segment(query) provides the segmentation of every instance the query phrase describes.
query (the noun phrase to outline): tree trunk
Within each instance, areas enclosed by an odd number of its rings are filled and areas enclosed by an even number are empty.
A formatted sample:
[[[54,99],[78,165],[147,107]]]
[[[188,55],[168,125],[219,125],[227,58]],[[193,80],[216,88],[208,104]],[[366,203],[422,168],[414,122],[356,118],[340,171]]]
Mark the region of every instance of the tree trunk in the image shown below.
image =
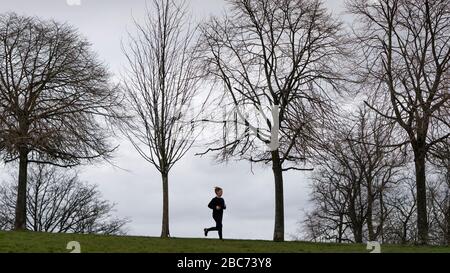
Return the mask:
[[[272,169],[274,174],[275,186],[275,223],[273,241],[284,241],[284,213],[283,180],[282,169],[281,162],[278,149],[271,152],[272,158],[272,165],[273,163]]]
[[[367,203],[368,201],[367,208],[367,224],[369,241],[374,241],[377,239],[376,238],[373,225],[373,200],[372,187],[372,183],[371,181],[367,181],[368,185],[367,186],[367,199],[368,197]]]
[[[448,204],[447,203],[446,220],[447,227],[446,234],[446,242],[449,247],[450,245],[450,197],[447,198],[449,198],[447,202]]]
[[[446,241],[448,246],[450,246],[450,203],[449,206],[447,209],[447,213],[446,217],[447,223],[447,228]]]
[[[359,189],[352,189],[353,194],[351,194],[347,211],[350,221],[351,229],[354,237],[355,243],[362,243],[362,233],[363,223],[357,213],[356,204],[355,206],[356,200],[356,193]]]
[[[28,154],[28,150],[25,148],[19,148],[19,171],[18,180],[17,197],[15,213],[15,219],[14,230],[26,230],[26,204],[27,182],[27,176]]]
[[[408,229],[407,225],[408,221],[404,221],[406,222],[403,222],[402,233],[401,244],[403,244],[403,245],[407,243],[407,235]]]
[[[361,225],[357,225],[354,230],[354,235],[355,243],[362,243],[363,241],[363,226]]]
[[[418,240],[419,244],[424,245],[428,243],[428,231],[427,208],[426,185],[425,160],[425,152],[421,149],[415,149],[415,160],[416,182],[416,187],[417,209],[417,220],[418,236]]]
[[[162,223],[162,227],[161,238],[166,238],[170,237],[169,226],[169,202],[168,181],[168,173],[162,173],[163,194],[163,210]]]
[[[342,243],[343,231],[343,214],[340,214],[339,216],[338,233],[338,238],[337,243]]]
[[[449,245],[450,247],[450,160],[448,160],[446,175],[447,189],[447,208],[446,212],[447,230],[446,239],[447,245]]]
[[[376,237],[381,239],[381,243],[384,243],[384,230],[385,214],[383,204],[384,206],[383,193],[384,188],[382,185],[383,189],[380,192],[380,218],[379,225],[377,229]]]

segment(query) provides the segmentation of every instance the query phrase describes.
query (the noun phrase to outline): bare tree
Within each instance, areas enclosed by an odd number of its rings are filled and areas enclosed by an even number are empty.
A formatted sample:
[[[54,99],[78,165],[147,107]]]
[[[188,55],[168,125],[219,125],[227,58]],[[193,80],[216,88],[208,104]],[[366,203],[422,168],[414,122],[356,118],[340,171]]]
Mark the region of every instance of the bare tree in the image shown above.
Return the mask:
[[[108,142],[109,135],[103,120],[97,118],[117,116],[114,111],[118,103],[115,91],[109,84],[109,75],[104,65],[98,61],[96,55],[91,51],[89,43],[84,39],[70,26],[52,21],[44,21],[37,18],[20,16],[13,13],[0,15],[0,114],[0,146],[4,151],[4,158],[6,162],[19,160],[18,190],[15,216],[15,230],[26,229],[26,215],[27,169],[29,163],[51,164],[61,166],[73,166],[99,158],[107,158],[114,149]]]
[[[428,189],[430,215],[429,219],[431,219],[430,228],[432,235],[432,240],[439,244],[445,244],[450,245],[450,143],[449,145],[450,138],[447,142],[443,142],[435,146],[430,153],[429,159],[434,170],[433,177]]]
[[[218,108],[231,110],[222,121],[216,117],[206,121],[223,124],[223,137],[210,144],[206,152],[217,152],[222,161],[234,157],[255,162],[271,163],[275,182],[275,216],[274,241],[284,241],[284,233],[283,172],[289,170],[311,170],[303,166],[314,140],[318,134],[317,129],[332,111],[330,98],[337,87],[341,76],[336,70],[334,64],[341,61],[344,52],[343,39],[340,22],[336,21],[325,9],[320,1],[310,0],[281,1],[275,0],[229,0],[231,12],[222,19],[214,18],[202,26],[203,39],[202,44],[206,61],[205,66],[210,76],[224,86],[224,91],[219,97]]]
[[[306,239],[316,241],[328,242],[333,241],[338,243],[349,242],[354,242],[354,233],[355,223],[353,223],[353,229],[348,220],[348,214],[349,202],[354,201],[349,198],[351,193],[350,187],[341,182],[338,177],[324,169],[320,169],[314,173],[313,178],[311,200],[314,206],[312,210],[306,213],[306,216],[302,223],[306,233]]]
[[[428,213],[429,211],[428,219],[430,227],[430,242],[434,244],[445,245],[449,244],[448,230],[449,230],[448,223],[449,225],[449,212],[450,208],[449,203],[449,185],[445,179],[443,179],[444,177],[437,175],[435,179],[429,179],[428,182],[427,192],[428,194]]]
[[[334,237],[324,236],[328,239],[335,238],[338,243],[344,240],[350,240],[360,243],[366,238],[370,240],[376,240],[381,237],[385,221],[389,213],[385,206],[384,201],[387,190],[398,182],[405,159],[403,155],[389,147],[392,140],[394,127],[378,115],[370,112],[365,108],[360,108],[355,119],[346,118],[337,123],[333,134],[323,138],[316,157],[316,161],[319,168],[313,177],[312,194],[312,200],[315,205],[314,209],[307,218],[305,223],[307,227],[313,225],[315,221],[320,224],[328,223],[329,227],[325,234],[333,234]],[[353,236],[349,237],[344,233],[347,229],[351,230]]]
[[[191,147],[198,133],[194,122],[190,122],[195,119],[194,99],[197,95],[199,78],[197,72],[196,61],[198,54],[194,49],[195,39],[195,28],[191,28],[188,22],[185,3],[179,4],[172,0],[153,0],[152,10],[147,10],[147,16],[145,22],[141,24],[135,22],[136,34],[129,34],[129,42],[124,48],[124,52],[128,60],[128,70],[124,79],[124,87],[132,119],[126,123],[122,130],[142,157],[149,162],[161,173],[163,192],[163,209],[161,237],[169,237],[169,182],[168,177],[171,169],[186,153]]]
[[[405,139],[412,149],[414,156],[416,176],[417,224],[419,239],[422,244],[426,244],[428,240],[426,177],[426,158],[433,146],[446,140],[450,135],[449,105],[450,31],[450,0],[431,1],[427,0],[415,0],[411,1],[397,0],[352,0],[347,2],[349,10],[356,15],[359,21],[359,28],[355,32],[364,59],[361,63],[361,69],[364,73],[364,80],[371,84],[370,88],[375,91],[379,100],[375,103],[366,102],[370,107],[386,118],[395,121],[405,134]]]
[[[413,218],[416,217],[417,211],[415,189],[415,180],[411,178],[406,173],[404,178],[387,192],[384,199],[384,205],[389,214],[385,221],[383,229],[382,239],[383,243],[401,244],[413,243],[417,242],[417,229]]]
[[[102,199],[101,195],[96,186],[85,183],[80,181],[76,172],[63,170],[59,168],[52,166],[42,164],[30,168],[27,192],[27,229],[35,231],[110,234],[125,234],[124,226],[129,221],[125,219],[114,218],[111,214],[114,209],[114,204]],[[16,183],[12,182],[4,182],[0,187],[0,229],[9,229],[14,228],[14,218],[15,200],[17,189]]]

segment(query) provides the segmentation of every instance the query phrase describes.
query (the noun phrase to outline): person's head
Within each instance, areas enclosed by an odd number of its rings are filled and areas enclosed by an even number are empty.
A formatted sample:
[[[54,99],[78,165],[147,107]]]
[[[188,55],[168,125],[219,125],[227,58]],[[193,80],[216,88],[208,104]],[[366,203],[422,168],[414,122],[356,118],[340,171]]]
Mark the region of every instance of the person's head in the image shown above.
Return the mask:
[[[217,196],[220,197],[221,197],[223,193],[223,189],[219,187],[215,187],[215,189],[214,189]]]

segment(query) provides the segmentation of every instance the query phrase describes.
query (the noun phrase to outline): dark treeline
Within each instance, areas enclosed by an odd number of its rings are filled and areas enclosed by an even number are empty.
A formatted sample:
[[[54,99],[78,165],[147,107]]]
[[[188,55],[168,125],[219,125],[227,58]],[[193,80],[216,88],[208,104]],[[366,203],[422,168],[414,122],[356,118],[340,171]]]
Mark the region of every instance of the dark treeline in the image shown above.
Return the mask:
[[[313,208],[307,212],[303,220],[301,230],[303,239],[326,242],[351,242],[378,241],[383,243],[404,244],[418,242],[418,233],[416,224],[417,209],[413,161],[411,157],[411,152],[396,145],[395,128],[392,123],[388,123],[375,113],[369,111],[367,107],[363,107],[352,117],[343,118],[338,127],[327,137],[316,158],[316,169],[313,176],[311,201]],[[430,226],[429,243],[445,245],[449,243],[449,233],[450,187],[448,161],[448,151],[442,150],[436,155],[437,162],[428,162],[427,201],[428,221]]]
[[[38,165],[38,166],[30,168],[28,177],[27,198],[27,213],[26,226],[28,230],[43,232],[61,232],[84,233],[107,234],[114,234],[118,235],[126,233],[125,225],[129,220],[116,218],[112,215],[115,205],[103,199],[99,191],[96,186],[80,181],[77,173],[73,171],[63,171],[59,168],[54,166]],[[6,183],[0,184],[0,230],[9,230],[14,228],[14,215],[17,187],[16,178]]]
[[[392,242],[442,243],[449,244],[449,183],[448,179],[449,161],[448,150],[450,130],[449,104],[450,48],[450,1],[428,1],[424,0],[406,1],[387,0],[373,1],[347,1],[347,8],[356,18],[353,30],[354,74],[349,76],[364,97],[364,105],[368,107],[372,117],[365,121],[361,117],[350,125],[354,128],[345,132],[342,138],[336,129],[332,134],[338,134],[333,141],[343,144],[347,142],[347,147],[326,147],[325,152],[332,153],[331,161],[336,160],[336,168],[331,173],[339,172],[331,176],[335,192],[338,203],[339,216],[337,240],[345,239],[360,242],[364,239]],[[328,217],[328,206],[323,206],[319,200],[323,198],[320,184],[324,183],[324,178],[319,176],[314,186],[316,207],[317,211],[310,214],[308,225],[312,231],[316,224],[314,214],[319,214],[318,218]],[[396,171],[396,164],[387,163],[389,169],[377,169],[386,163],[386,152],[389,156],[405,154],[405,168]],[[390,132],[382,127],[366,127],[378,123],[393,128],[392,135],[382,136]],[[322,171],[330,175],[330,168],[326,162]],[[326,228],[326,232],[334,233],[334,229]],[[342,234],[351,230],[351,236]],[[335,199],[333,195],[324,199]],[[317,235],[328,237],[327,233]]]

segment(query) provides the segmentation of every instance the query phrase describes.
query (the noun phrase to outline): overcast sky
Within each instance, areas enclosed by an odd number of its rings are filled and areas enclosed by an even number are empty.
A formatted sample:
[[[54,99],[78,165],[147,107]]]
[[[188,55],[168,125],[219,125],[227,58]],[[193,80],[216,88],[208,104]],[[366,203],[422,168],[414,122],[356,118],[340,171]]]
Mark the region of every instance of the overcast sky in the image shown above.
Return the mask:
[[[271,168],[253,168],[253,175],[248,162],[231,162],[227,164],[216,164],[209,156],[199,157],[193,155],[196,151],[192,150],[173,168],[169,178],[170,210],[170,227],[171,237],[203,237],[203,227],[212,226],[214,222],[207,204],[214,195],[213,187],[217,185],[224,188],[224,196],[227,206],[224,216],[224,238],[259,239],[272,239],[274,224],[274,184]],[[81,0],[81,5],[68,5],[80,0],[0,0],[0,12],[14,11],[20,14],[37,16],[68,23],[76,27],[93,45],[101,60],[108,64],[112,72],[118,74],[123,69],[124,59],[120,45],[121,38],[125,38],[127,29],[132,29],[132,15],[139,21],[145,8],[145,0]],[[117,203],[115,214],[120,217],[127,217],[132,221],[128,226],[129,235],[159,236],[161,227],[162,189],[160,175],[150,164],[143,160],[125,140],[119,140],[120,146],[113,161],[121,168],[116,168],[108,164],[98,164],[81,168],[81,179],[98,185],[105,199]],[[303,212],[307,208],[309,189],[309,172],[289,172],[284,175],[285,211],[285,224],[286,238],[296,234]],[[223,0],[188,0],[193,16],[200,21],[211,15],[220,15],[227,4]],[[344,0],[324,0],[325,4],[336,16],[343,11]]]

